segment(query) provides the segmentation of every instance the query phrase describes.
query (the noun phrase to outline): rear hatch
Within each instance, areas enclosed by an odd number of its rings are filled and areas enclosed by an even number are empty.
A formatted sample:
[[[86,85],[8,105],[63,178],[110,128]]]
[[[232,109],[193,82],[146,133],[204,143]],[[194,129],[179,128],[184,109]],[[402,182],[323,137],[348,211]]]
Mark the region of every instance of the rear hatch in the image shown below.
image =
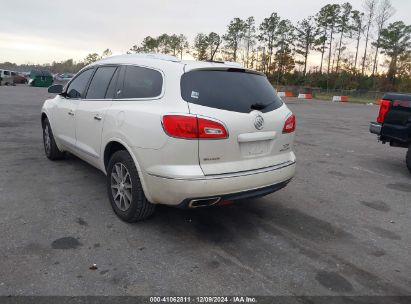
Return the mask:
[[[223,69],[209,69],[193,70],[184,74],[181,79],[181,93],[184,100],[188,102],[191,114],[220,122],[227,130],[228,138],[222,139],[199,139],[199,163],[205,175],[211,175],[235,173],[265,168],[277,165],[286,164],[294,160],[294,154],[292,153],[293,133],[284,134],[283,130],[286,120],[293,115],[279,97],[272,86],[264,75],[257,73],[235,68],[227,68]]]

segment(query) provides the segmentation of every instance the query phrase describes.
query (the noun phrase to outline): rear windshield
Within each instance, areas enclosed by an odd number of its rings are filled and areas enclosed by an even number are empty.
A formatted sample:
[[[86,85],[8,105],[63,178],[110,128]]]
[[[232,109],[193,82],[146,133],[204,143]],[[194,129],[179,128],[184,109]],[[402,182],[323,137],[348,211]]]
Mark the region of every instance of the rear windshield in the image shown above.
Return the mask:
[[[261,75],[235,70],[230,71],[206,70],[196,70],[184,74],[181,79],[181,90],[182,98],[187,102],[204,106],[225,110],[246,113],[256,110],[263,112],[268,112],[279,108],[283,103],[266,77]]]

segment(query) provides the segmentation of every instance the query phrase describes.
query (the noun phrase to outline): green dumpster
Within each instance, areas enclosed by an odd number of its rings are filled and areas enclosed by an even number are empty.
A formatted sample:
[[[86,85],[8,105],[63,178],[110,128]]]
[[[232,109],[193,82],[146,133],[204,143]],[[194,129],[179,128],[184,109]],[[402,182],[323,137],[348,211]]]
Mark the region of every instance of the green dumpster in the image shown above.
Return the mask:
[[[30,80],[29,82],[30,86],[39,87],[48,87],[52,85],[53,83],[53,78],[49,71],[41,70],[32,70],[30,73],[30,77],[29,75]]]

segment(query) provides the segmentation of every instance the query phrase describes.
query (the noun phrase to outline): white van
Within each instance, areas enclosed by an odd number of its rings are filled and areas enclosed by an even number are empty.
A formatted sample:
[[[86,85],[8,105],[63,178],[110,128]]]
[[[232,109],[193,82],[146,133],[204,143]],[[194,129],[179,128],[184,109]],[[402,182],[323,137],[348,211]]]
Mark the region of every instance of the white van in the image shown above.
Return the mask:
[[[13,85],[14,83],[13,79],[12,72],[8,70],[0,70],[1,83],[0,84],[3,85]]]

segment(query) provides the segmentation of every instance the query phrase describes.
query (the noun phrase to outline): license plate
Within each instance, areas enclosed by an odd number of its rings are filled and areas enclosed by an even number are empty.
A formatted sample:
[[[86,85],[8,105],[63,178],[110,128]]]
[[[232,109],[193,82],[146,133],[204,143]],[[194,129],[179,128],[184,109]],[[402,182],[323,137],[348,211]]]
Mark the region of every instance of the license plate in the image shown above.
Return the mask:
[[[270,140],[266,141],[250,142],[246,142],[242,143],[240,145],[241,152],[243,156],[250,156],[263,155],[268,153],[269,151],[270,144]]]

